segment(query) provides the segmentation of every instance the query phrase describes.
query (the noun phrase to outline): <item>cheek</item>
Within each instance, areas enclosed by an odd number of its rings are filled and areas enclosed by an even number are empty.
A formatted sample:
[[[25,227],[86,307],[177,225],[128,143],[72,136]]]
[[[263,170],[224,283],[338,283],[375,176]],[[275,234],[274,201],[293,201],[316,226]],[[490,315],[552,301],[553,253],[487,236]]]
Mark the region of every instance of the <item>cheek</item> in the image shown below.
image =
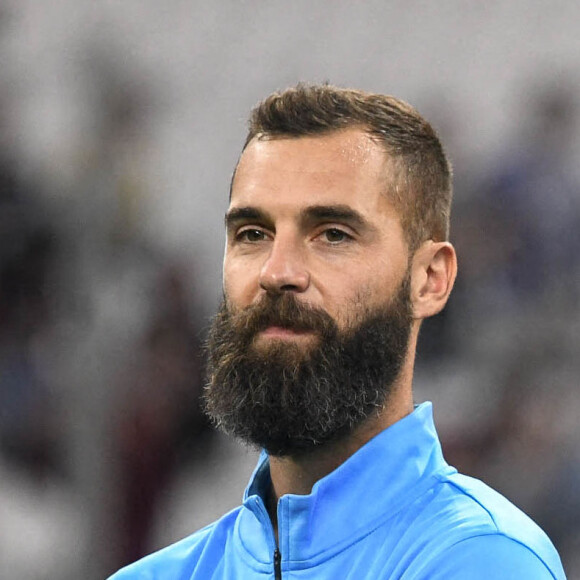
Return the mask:
[[[330,313],[338,319],[344,318],[344,313],[348,312],[347,317],[353,312],[366,308],[374,308],[388,304],[398,287],[399,282],[403,275],[394,272],[383,264],[375,262],[371,267],[365,264],[358,268],[349,268],[329,289],[329,306],[334,312]]]
[[[250,268],[240,266],[228,261],[226,256],[223,268],[223,290],[228,299],[239,305],[243,305],[250,302],[255,294],[259,291],[258,275]]]
[[[324,290],[321,291],[323,308],[337,323],[341,329],[350,322],[353,312],[357,311],[367,303],[369,299],[368,284],[362,280],[362,277],[354,272],[350,271],[332,280],[328,280]]]

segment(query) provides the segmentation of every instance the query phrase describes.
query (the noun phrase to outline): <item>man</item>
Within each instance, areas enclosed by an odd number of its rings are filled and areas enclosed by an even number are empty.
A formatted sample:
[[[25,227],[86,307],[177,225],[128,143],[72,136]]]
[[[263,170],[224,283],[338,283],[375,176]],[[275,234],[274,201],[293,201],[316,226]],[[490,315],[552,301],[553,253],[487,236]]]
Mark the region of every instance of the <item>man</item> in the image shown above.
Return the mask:
[[[226,221],[227,238],[224,263],[224,300],[209,336],[207,408],[218,427],[265,450],[247,488],[242,506],[195,534],[120,571],[114,580],[134,578],[185,579],[305,579],[561,579],[565,576],[557,553],[542,530],[508,501],[478,481],[460,475],[445,463],[432,421],[431,404],[413,405],[412,380],[417,337],[422,320],[439,312],[446,303],[456,276],[456,254],[448,239],[451,186],[450,168],[435,132],[412,107],[392,97],[322,86],[300,86],[266,98],[253,112],[248,136],[234,175]]]

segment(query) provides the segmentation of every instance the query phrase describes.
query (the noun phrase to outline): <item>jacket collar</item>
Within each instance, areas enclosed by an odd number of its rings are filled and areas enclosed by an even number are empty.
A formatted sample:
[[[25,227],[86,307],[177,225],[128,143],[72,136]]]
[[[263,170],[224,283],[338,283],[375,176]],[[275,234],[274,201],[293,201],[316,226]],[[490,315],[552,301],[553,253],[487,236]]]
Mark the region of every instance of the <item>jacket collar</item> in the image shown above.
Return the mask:
[[[305,560],[319,557],[323,554],[328,557],[364,535],[398,512],[433,484],[434,474],[448,467],[443,458],[433,420],[431,403],[423,403],[411,413],[373,438],[334,471],[316,483],[309,495],[286,495],[281,497],[278,504],[279,547],[284,559]],[[244,506],[249,509],[242,511],[237,532],[244,547],[260,561],[270,561],[275,546],[272,528],[263,503],[270,485],[268,456],[263,452],[244,495]]]

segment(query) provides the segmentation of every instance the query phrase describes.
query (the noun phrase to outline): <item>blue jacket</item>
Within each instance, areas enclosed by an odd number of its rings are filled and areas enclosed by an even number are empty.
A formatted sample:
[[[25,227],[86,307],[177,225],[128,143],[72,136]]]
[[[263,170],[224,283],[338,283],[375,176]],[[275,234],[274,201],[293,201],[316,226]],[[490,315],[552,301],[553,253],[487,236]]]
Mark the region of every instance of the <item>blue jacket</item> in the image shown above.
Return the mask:
[[[565,579],[558,553],[540,528],[506,499],[479,481],[459,474],[444,461],[432,418],[432,404],[426,403],[416,408],[414,412],[378,435],[329,475],[316,483],[310,496],[285,495],[278,502],[279,552],[263,499],[270,483],[268,457],[263,454],[245,492],[243,505],[196,533],[119,571],[110,580],[148,579],[171,580],[263,579],[306,580],[414,580],[439,579],[443,580]]]

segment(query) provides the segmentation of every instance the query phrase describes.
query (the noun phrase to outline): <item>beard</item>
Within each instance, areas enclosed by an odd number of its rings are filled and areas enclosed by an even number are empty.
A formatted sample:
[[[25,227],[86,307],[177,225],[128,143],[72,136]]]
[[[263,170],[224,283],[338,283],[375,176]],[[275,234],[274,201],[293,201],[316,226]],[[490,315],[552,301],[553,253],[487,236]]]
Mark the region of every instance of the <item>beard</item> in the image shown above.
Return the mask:
[[[206,412],[220,429],[251,444],[262,447],[272,456],[298,456],[330,442],[339,441],[384,407],[393,391],[407,353],[412,317],[409,289],[410,280],[408,274],[390,303],[374,309],[361,307],[359,302],[351,306],[345,330],[340,330],[333,318],[322,309],[301,303],[291,291],[274,296],[267,295],[258,303],[237,312],[223,301],[211,327],[207,343],[207,382],[204,395]],[[271,326],[309,332],[306,343],[281,340],[257,341],[258,334]]]

